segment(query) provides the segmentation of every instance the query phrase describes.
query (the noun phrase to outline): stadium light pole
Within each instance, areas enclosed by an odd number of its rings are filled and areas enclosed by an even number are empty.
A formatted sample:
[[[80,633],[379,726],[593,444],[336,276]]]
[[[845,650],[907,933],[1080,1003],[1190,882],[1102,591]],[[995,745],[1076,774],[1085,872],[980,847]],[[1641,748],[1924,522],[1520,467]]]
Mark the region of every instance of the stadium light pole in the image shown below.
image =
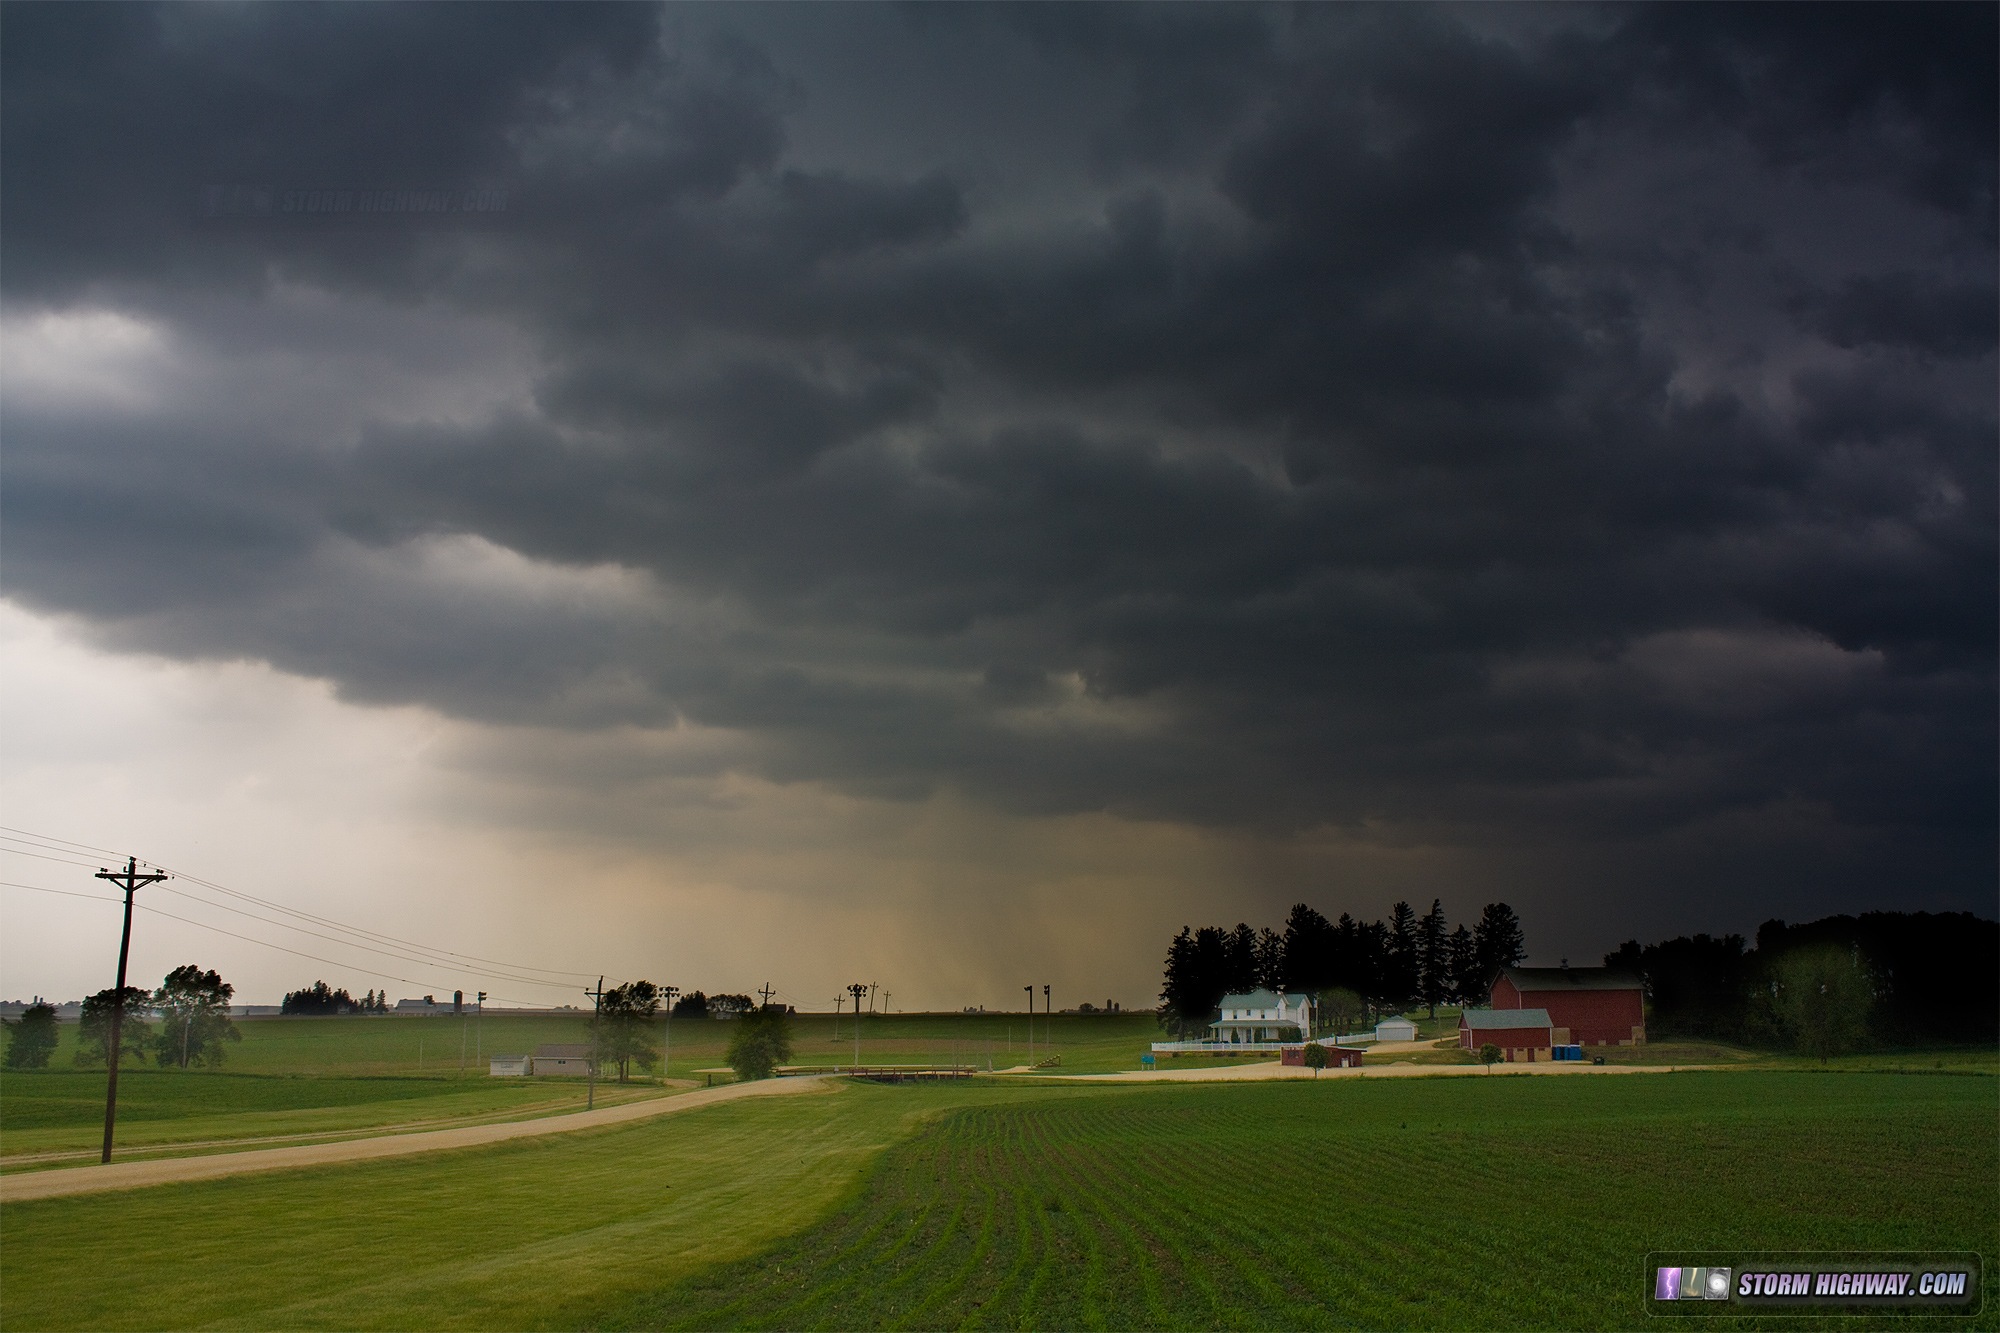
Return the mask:
[[[856,1008],[854,1031],[855,1054],[852,1068],[858,1069],[859,1061],[859,1043],[861,1026],[859,1022],[862,997],[872,989],[868,984],[854,983],[847,988],[849,994],[853,997]]]
[[[680,993],[679,987],[663,986],[660,990],[664,1016],[664,1025],[662,1065],[663,1078],[670,1078],[671,1024],[672,1003]]]
[[[1023,987],[1029,1000],[1027,1035],[1027,1062],[1029,1067],[1033,1068],[1033,1027],[1032,1020],[1033,1008],[1032,1004],[1033,996],[1033,983]]]
[[[112,872],[102,868],[94,877],[109,881],[123,889],[125,895],[122,932],[107,1054],[108,1074],[106,1110],[100,1163],[109,1164],[113,1146],[122,1026],[134,896],[138,888],[170,878],[164,873],[137,873],[135,858],[128,856],[128,865],[123,872]]]

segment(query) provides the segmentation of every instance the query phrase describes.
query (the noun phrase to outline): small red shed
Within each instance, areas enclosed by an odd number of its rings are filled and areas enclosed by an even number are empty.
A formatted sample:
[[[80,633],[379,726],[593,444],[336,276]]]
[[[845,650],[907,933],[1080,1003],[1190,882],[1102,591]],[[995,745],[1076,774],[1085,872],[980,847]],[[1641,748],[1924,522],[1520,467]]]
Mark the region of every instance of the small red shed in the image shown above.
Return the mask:
[[[1326,1068],[1361,1067],[1364,1051],[1357,1048],[1347,1048],[1321,1043],[1325,1046],[1327,1057]],[[1281,1064],[1285,1066],[1305,1067],[1305,1043],[1280,1046]]]
[[[1550,1015],[1543,1009],[1467,1009],[1460,1015],[1459,1044],[1464,1049],[1475,1052],[1489,1044],[1499,1047],[1506,1061],[1550,1060],[1554,1043]]]

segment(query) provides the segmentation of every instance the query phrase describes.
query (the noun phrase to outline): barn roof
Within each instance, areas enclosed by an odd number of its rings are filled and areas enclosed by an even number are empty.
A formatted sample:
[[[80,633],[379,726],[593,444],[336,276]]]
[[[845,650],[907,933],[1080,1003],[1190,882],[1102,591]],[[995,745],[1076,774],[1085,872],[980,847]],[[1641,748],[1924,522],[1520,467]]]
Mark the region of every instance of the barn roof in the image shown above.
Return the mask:
[[[537,1047],[533,1055],[538,1058],[563,1059],[588,1059],[590,1055],[590,1045],[583,1043],[544,1043]]]
[[[1473,1031],[1503,1029],[1544,1028],[1553,1026],[1551,1017],[1544,1008],[1530,1008],[1511,1010],[1474,1009],[1462,1011],[1461,1022]]]
[[[1511,967],[1502,969],[1500,974],[1521,991],[1594,990],[1639,990],[1644,986],[1640,978],[1631,974],[1604,967],[1588,968]]]

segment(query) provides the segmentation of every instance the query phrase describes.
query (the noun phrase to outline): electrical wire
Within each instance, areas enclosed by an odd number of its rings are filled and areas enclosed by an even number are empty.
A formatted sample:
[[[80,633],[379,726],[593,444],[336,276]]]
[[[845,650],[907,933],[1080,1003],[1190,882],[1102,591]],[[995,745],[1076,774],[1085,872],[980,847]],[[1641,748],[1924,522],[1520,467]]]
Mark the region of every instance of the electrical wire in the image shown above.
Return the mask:
[[[237,890],[210,880],[155,863],[144,863],[174,875],[176,879],[355,937],[352,941],[324,935],[287,922],[274,920],[226,903],[215,902],[180,890],[169,890],[198,903],[352,948],[399,961],[450,967],[480,976],[563,990],[575,980],[590,980],[594,974],[516,963],[443,949],[345,923]],[[110,850],[17,828],[0,826],[0,837],[8,841],[25,841],[50,851],[80,848],[116,857]],[[89,868],[85,863],[0,846],[0,850]]]
[[[443,985],[434,981],[401,976],[322,957],[233,932],[210,924],[135,902],[136,910],[204,929],[233,938],[295,956],[385,979],[393,979],[413,986],[428,987],[435,991],[445,989]],[[97,901],[115,907],[122,906],[122,900],[97,895],[0,880],[0,886]],[[543,1003],[489,994],[488,998],[531,1007],[548,1007]]]

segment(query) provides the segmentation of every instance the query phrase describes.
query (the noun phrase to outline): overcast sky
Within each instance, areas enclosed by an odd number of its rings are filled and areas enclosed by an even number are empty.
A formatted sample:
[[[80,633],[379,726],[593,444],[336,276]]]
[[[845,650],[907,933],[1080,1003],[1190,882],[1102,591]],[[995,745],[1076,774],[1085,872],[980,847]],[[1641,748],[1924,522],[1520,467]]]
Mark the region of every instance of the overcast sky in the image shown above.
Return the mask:
[[[309,981],[562,1002],[596,972],[826,1004],[847,981],[881,982],[897,1007],[1019,1004],[1024,983],[1053,983],[1056,1002],[1153,1003],[1167,939],[1183,923],[1279,923],[1292,901],[1373,918],[1401,897],[1466,920],[1495,898],[1518,908],[1534,961],[1591,960],[1623,940],[1878,908],[1995,909],[1996,10],[1990,5],[1583,7],[287,5],[8,5],[0,74],[4,823],[161,864],[349,925],[509,964],[505,975],[366,954],[152,889],[140,901],[250,938],[142,915],[134,975],[199,960],[261,1002]],[[96,865],[0,856],[0,993],[70,998],[111,983],[117,912],[19,885],[97,893]]]

